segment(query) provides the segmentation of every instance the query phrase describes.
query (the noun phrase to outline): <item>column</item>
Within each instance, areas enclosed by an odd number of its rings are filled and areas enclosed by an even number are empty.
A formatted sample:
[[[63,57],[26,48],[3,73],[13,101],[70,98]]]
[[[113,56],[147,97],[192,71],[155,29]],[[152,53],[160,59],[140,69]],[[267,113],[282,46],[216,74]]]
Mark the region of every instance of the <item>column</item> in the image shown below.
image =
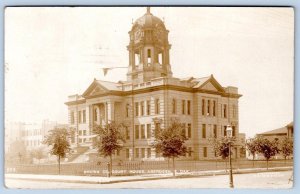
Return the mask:
[[[89,130],[88,135],[91,135],[92,134],[93,126],[93,120],[92,111],[93,113],[92,109],[92,105],[88,105],[86,108],[86,123],[88,124],[88,128]]]
[[[107,111],[107,121],[110,122],[114,121],[115,120],[114,115],[115,110],[113,109],[115,109],[115,105],[114,101],[109,101],[106,103],[107,109],[106,107]]]

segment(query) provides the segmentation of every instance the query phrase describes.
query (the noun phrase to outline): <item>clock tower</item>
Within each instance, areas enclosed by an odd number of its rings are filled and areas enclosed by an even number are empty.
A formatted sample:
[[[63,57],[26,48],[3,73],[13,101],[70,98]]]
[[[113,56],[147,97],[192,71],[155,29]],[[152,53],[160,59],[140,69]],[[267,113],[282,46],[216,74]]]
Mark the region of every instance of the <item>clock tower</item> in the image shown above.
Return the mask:
[[[171,47],[168,41],[168,34],[169,32],[166,28],[163,21],[157,17],[152,15],[148,6],[146,13],[141,17],[134,22],[130,32],[129,30],[130,42],[127,48],[129,52],[129,64],[127,76],[127,80],[136,83],[145,82],[158,77],[171,77],[172,75],[170,64],[169,55],[169,51]]]

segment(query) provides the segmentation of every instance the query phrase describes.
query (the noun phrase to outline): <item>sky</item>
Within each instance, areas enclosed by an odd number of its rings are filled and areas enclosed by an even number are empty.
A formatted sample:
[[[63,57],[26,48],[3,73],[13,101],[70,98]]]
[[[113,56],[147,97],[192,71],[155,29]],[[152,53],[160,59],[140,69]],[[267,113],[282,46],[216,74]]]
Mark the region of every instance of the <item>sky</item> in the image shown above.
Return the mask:
[[[294,13],[292,8],[279,8],[197,7],[152,7],[151,13],[164,20],[166,27],[169,31],[169,41],[172,46],[170,52],[170,63],[174,77],[204,77],[212,74],[223,87],[230,86],[238,87],[239,93],[243,95],[239,100],[239,122],[240,132],[244,132],[248,137],[261,132],[281,127],[293,121],[294,85]],[[64,103],[69,95],[78,93],[82,94],[92,82],[94,78],[104,80],[113,81],[126,80],[127,69],[115,69],[104,77],[101,67],[128,66],[129,59],[126,47],[129,42],[129,32],[133,22],[147,11],[144,7],[121,8],[115,7],[87,7],[83,8],[53,7],[30,7],[5,8],[5,121],[40,122],[45,119],[66,123],[68,118],[67,107]]]

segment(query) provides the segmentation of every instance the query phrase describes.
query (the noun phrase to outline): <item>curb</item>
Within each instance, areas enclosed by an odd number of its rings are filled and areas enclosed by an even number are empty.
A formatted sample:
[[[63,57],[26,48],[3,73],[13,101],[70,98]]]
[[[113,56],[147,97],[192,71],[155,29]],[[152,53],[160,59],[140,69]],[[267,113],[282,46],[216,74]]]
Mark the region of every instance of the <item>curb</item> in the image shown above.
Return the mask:
[[[94,180],[78,180],[58,179],[48,179],[30,178],[32,177],[27,178],[21,177],[23,178],[15,177],[5,177],[6,179],[25,180],[37,181],[54,182],[76,183],[93,184],[109,184],[125,182],[130,182],[145,181],[152,180],[171,179],[192,178],[202,177],[209,176],[226,175],[230,172],[227,172],[223,170],[224,171],[210,172],[203,172],[199,174],[188,174],[178,175],[174,177],[173,176],[149,177],[144,177],[132,179],[111,180],[98,181]],[[247,170],[239,169],[235,169],[233,170],[233,174],[247,174],[265,172],[276,172],[293,170],[293,167],[288,167],[284,168],[280,167],[282,168],[278,168],[260,169]]]

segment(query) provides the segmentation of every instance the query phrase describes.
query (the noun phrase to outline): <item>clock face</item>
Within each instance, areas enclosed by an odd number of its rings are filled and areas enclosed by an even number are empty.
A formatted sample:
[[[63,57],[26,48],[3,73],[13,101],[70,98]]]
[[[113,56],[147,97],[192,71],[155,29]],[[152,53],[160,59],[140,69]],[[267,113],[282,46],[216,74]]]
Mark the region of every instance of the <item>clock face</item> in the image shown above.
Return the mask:
[[[142,33],[140,29],[139,29],[135,31],[134,36],[134,41],[137,42],[141,39]]]

